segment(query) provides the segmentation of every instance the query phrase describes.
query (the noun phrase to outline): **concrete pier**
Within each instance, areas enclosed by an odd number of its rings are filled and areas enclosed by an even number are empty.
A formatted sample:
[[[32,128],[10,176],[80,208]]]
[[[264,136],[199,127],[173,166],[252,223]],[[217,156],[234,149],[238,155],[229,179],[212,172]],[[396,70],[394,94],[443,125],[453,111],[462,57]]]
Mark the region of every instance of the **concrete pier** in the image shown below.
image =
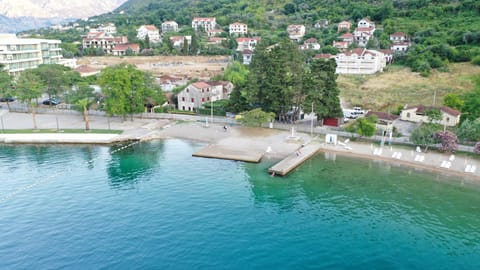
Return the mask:
[[[200,157],[221,159],[241,161],[253,163],[257,163],[260,162],[265,152],[260,152],[256,151],[250,152],[239,150],[230,149],[217,145],[209,145],[205,147],[192,154],[192,156],[196,157]]]
[[[320,145],[310,144],[300,148],[296,151],[288,156],[284,159],[270,168],[269,169],[269,173],[273,173],[276,175],[285,176],[294,169],[310,158],[317,153],[317,151],[321,148]]]

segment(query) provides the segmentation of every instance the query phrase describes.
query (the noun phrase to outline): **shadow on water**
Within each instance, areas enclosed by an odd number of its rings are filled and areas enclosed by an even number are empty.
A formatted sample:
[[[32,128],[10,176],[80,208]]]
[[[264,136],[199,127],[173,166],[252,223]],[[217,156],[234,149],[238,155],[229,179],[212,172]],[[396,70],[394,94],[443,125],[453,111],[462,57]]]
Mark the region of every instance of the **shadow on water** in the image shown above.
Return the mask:
[[[130,189],[135,188],[136,183],[141,180],[147,180],[152,174],[152,170],[158,165],[159,157],[163,151],[164,144],[159,141],[158,142],[154,142],[135,144],[120,151],[114,151],[126,145],[116,145],[111,147],[110,152],[114,152],[111,154],[111,158],[107,165],[107,171],[109,178],[109,182],[112,187],[118,189]]]
[[[342,218],[348,220],[367,221],[367,223],[390,223],[396,226],[412,226],[422,228],[425,234],[441,238],[461,236],[463,244],[480,250],[480,215],[480,185],[469,183],[459,178],[445,177],[441,175],[394,165],[384,162],[357,159],[343,156],[332,158],[321,154],[306,162],[286,177],[271,177],[266,172],[272,163],[246,167],[248,174],[258,176],[249,178],[255,204],[259,207],[266,205],[276,207],[277,211],[302,212],[333,219]]]

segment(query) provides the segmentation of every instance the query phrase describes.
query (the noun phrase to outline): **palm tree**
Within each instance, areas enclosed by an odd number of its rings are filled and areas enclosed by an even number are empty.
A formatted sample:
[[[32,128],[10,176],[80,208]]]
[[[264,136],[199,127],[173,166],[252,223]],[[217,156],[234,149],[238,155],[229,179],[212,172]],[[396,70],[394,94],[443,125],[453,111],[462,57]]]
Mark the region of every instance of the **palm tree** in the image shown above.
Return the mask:
[[[76,103],[82,108],[84,121],[85,121],[85,130],[88,131],[90,130],[89,120],[88,113],[88,108],[91,103],[92,102],[88,99],[90,98],[85,98],[78,100]]]

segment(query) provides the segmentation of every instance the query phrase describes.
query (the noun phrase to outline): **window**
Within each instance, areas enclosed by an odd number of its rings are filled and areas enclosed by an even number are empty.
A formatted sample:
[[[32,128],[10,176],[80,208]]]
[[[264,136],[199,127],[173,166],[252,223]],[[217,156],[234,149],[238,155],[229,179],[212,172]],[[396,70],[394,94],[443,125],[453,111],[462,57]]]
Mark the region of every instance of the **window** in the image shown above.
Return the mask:
[[[211,100],[210,99],[210,97],[207,97],[207,101]]]
[[[185,97],[182,97],[182,101],[185,101]]]
[[[410,118],[410,113],[407,113],[406,117],[407,115],[407,118]]]
[[[187,87],[186,92],[189,93],[189,89]]]
[[[194,102],[194,98],[191,98],[191,102]]]
[[[202,102],[205,102],[205,98],[202,98]]]

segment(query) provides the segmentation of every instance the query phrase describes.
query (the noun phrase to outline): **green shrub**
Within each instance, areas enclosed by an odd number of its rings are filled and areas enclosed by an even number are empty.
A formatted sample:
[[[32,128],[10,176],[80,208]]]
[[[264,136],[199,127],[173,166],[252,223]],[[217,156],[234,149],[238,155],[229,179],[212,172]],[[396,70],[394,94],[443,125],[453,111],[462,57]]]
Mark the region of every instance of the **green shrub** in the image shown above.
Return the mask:
[[[480,55],[476,55],[478,56],[473,57],[471,61],[471,63],[475,65],[479,65],[480,67]]]

